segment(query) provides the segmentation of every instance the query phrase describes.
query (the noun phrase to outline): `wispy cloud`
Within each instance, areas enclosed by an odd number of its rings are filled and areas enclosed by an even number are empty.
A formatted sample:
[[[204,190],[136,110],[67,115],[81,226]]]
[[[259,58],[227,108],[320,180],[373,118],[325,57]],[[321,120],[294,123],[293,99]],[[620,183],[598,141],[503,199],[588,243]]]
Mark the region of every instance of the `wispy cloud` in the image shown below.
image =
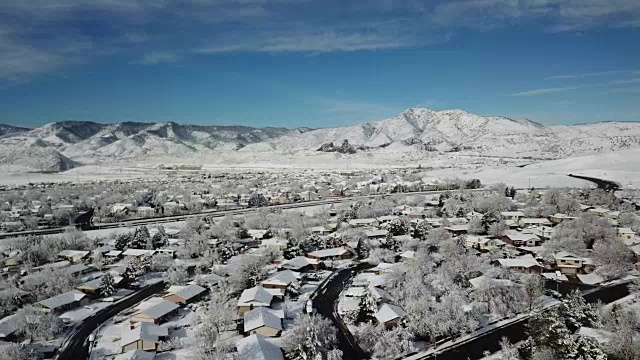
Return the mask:
[[[544,88],[531,90],[520,92],[509,94],[509,96],[534,96],[550,94],[554,93],[558,93],[567,92],[582,88],[590,87],[592,85],[583,85],[581,86],[564,87]]]
[[[631,93],[640,93],[640,88],[614,88],[609,90],[606,92],[610,94]]]
[[[574,102],[576,101],[568,100],[562,100],[558,101],[554,101],[548,102],[548,104],[553,105],[568,105],[576,103]]]
[[[606,71],[596,72],[577,74],[569,74],[546,77],[545,80],[573,79],[590,77],[605,76],[615,75],[629,73],[634,73],[634,70],[614,70],[610,71]]]
[[[152,65],[163,64],[174,63],[178,62],[181,58],[179,55],[173,52],[165,51],[153,51],[143,55],[143,58],[138,62],[145,65]]]
[[[631,84],[640,83],[640,78],[633,78],[632,79],[620,80],[614,81],[610,84]]]

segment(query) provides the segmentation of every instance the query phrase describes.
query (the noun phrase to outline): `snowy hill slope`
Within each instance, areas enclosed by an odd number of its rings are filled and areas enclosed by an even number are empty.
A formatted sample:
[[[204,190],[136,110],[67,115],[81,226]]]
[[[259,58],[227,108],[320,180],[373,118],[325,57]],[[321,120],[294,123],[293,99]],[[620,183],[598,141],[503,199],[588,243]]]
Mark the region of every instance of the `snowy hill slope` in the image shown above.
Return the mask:
[[[323,144],[331,142],[340,143],[345,139],[354,146],[361,145],[373,147],[382,145],[395,144],[396,149],[405,146],[407,151],[425,149],[459,153],[465,155],[547,158],[560,158],[575,155],[629,148],[640,147],[640,123],[607,123],[573,126],[553,126],[547,127],[528,120],[515,120],[503,117],[485,117],[458,110],[434,111],[427,109],[409,109],[398,115],[385,120],[347,127],[314,130],[298,134],[286,135],[270,141],[251,144],[240,151],[265,151],[280,150],[286,152],[292,152],[319,148]]]
[[[503,117],[486,117],[459,110],[434,111],[416,108],[407,110],[389,119],[346,127],[313,129],[257,128],[242,126],[202,126],[167,123],[141,123],[129,122],[110,124],[68,121],[52,123],[32,130],[12,127],[0,128],[0,165],[15,161],[9,154],[22,154],[50,159],[44,162],[24,162],[33,169],[51,171],[57,166],[60,170],[82,164],[135,160],[149,163],[173,159],[202,163],[215,163],[224,158],[232,165],[236,163],[233,159],[270,158],[278,157],[282,160],[293,161],[293,157],[312,158],[327,143],[340,144],[345,140],[359,152],[370,157],[374,163],[379,155],[388,159],[427,159],[445,153],[454,156],[471,156],[509,158],[557,159],[619,150],[640,148],[640,123],[604,123],[569,126],[544,126],[528,120],[516,120]]]
[[[252,143],[273,139],[286,134],[299,134],[309,129],[255,128],[240,126],[208,126],[182,125],[174,123],[140,123],[128,122],[113,124],[100,124],[91,122],[65,121],[48,124],[32,130],[26,129],[20,131],[8,129],[8,135],[0,139],[0,164],[7,164],[10,159],[6,154],[15,153],[17,149],[24,148],[26,154],[36,154],[46,150],[50,154],[57,153],[65,158],[69,157],[81,162],[88,162],[168,156],[175,157],[189,157],[195,154],[204,158],[215,155],[215,151],[224,150],[236,150]],[[45,166],[41,169],[36,166],[32,170],[41,170],[52,171],[51,166]],[[61,166],[61,172],[67,166]]]

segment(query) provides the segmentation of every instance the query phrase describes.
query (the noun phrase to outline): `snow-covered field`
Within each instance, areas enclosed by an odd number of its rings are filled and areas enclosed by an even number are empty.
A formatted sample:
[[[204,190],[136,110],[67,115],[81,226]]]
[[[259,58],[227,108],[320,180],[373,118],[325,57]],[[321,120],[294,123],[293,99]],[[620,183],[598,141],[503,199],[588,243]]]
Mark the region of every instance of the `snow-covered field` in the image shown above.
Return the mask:
[[[624,187],[640,188],[640,149],[630,149],[591,155],[536,162],[532,160],[493,157],[467,156],[455,154],[439,154],[421,151],[395,151],[391,148],[348,155],[333,153],[311,152],[288,154],[280,152],[260,153],[238,152],[222,152],[215,158],[190,160],[171,158],[165,158],[134,162],[121,162],[83,166],[55,174],[15,172],[13,168],[0,167],[0,184],[9,185],[25,184],[31,182],[74,182],[98,180],[130,180],[138,178],[159,177],[166,177],[172,172],[156,168],[159,163],[172,164],[199,163],[203,172],[218,172],[258,170],[263,171],[285,171],[307,169],[344,171],[386,168],[416,168],[420,166],[429,176],[437,178],[478,178],[485,184],[503,182],[518,187],[572,187],[593,186],[587,182],[568,177],[571,173],[596,177],[619,182]]]

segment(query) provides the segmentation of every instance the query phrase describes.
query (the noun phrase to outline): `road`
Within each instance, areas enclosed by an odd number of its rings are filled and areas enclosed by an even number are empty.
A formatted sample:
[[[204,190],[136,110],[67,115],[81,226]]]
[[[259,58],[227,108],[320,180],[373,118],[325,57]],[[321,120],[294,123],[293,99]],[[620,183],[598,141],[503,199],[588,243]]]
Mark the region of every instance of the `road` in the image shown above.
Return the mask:
[[[247,208],[231,210],[210,210],[197,213],[180,215],[156,217],[140,219],[130,219],[112,223],[105,223],[97,224],[91,229],[107,229],[125,227],[130,227],[165,223],[170,222],[184,221],[191,218],[210,217],[222,217],[230,215],[240,215],[256,211],[259,209],[292,209],[310,207],[322,205],[329,205],[368,199],[398,195],[437,195],[444,192],[444,190],[436,190],[432,191],[423,191],[388,194],[377,194],[364,196],[348,197],[304,202],[278,205],[271,205],[259,208]],[[0,233],[0,239],[31,235],[45,235],[63,233],[70,227],[61,227],[59,228],[43,229],[6,233]],[[467,191],[482,191],[485,189],[470,189]]]
[[[363,268],[361,267],[353,267],[336,271],[331,278],[320,287],[312,298],[314,307],[318,313],[330,320],[336,328],[339,347],[342,351],[344,360],[357,360],[368,359],[367,355],[359,346],[351,333],[342,321],[337,313],[337,305],[341,293],[354,276]]]
[[[497,327],[491,329],[479,335],[466,340],[438,350],[437,354],[416,354],[405,358],[405,360],[453,360],[466,359],[475,360],[483,358],[485,350],[493,353],[500,350],[500,342],[503,337],[508,338],[511,343],[515,343],[525,340],[527,336],[527,322],[530,317],[526,316],[513,322]],[[610,303],[623,297],[629,294],[626,282],[609,286],[603,286],[583,292],[583,296],[587,302],[592,303],[600,301],[604,303]]]
[[[570,174],[567,176],[571,177],[588,181],[595,183],[597,186],[599,188],[606,191],[612,191],[614,192],[620,189],[620,187],[618,183],[608,180],[600,179],[586,176]]]
[[[89,317],[78,323],[71,329],[64,339],[55,359],[60,360],[79,359],[87,359],[89,355],[88,352],[88,341],[89,335],[100,325],[122,311],[132,306],[150,296],[163,290],[165,285],[163,280],[160,282],[147,286],[106,308],[102,309]]]

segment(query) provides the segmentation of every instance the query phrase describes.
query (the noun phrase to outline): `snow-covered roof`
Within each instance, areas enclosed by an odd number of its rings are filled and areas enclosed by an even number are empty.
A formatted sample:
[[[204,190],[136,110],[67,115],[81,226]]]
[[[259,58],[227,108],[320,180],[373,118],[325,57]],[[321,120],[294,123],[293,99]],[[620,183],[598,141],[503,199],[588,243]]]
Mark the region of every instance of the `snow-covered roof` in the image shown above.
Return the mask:
[[[635,234],[635,232],[630,228],[618,228],[618,234]]]
[[[476,289],[477,289],[483,286],[483,284],[488,283],[492,283],[497,285],[506,286],[512,286],[514,285],[512,281],[507,279],[496,279],[490,278],[484,275],[475,278],[469,279],[469,283]]]
[[[414,259],[415,255],[415,251],[409,250],[408,250],[399,255],[401,256],[400,257],[408,259]]]
[[[564,281],[568,281],[568,278],[563,274],[558,271],[557,272],[549,273],[542,273],[541,275],[547,279],[551,280]]]
[[[155,357],[155,353],[151,352],[149,352],[139,349],[135,349],[126,352],[117,356],[116,356],[114,360],[153,360]]]
[[[510,240],[515,241],[521,241],[538,240],[538,237],[532,234],[530,234],[514,231],[506,231],[503,236],[508,237]]]
[[[249,305],[258,306],[264,306],[269,307],[273,299],[273,295],[264,288],[260,286],[256,286],[249,289],[244,290],[238,300],[237,306],[251,306]]]
[[[158,319],[163,317],[179,308],[179,306],[172,302],[163,299],[156,304],[140,312],[145,315],[152,319]]]
[[[388,230],[380,229],[368,229],[363,231],[363,233],[368,237],[380,237],[385,236],[388,234]]]
[[[256,329],[261,327],[266,326],[270,327],[274,329],[282,330],[282,322],[280,318],[276,315],[269,308],[259,307],[250,311],[249,311],[244,314],[244,331],[249,332]]]
[[[526,215],[521,211],[503,211],[505,212],[501,212],[500,214],[505,217],[523,217]]]
[[[56,309],[61,307],[83,299],[87,296],[85,293],[75,290],[73,290],[41,301],[38,303],[49,309]]]
[[[320,262],[316,259],[311,259],[306,257],[300,256],[299,256],[287,261],[282,264],[282,267],[294,270],[299,269],[305,267],[309,265],[316,265]]]
[[[122,334],[120,344],[123,347],[139,340],[158,343],[160,341],[159,330],[154,328],[159,326],[152,324],[144,323],[139,326],[137,326],[132,329],[125,329]]]
[[[208,290],[196,284],[192,284],[187,286],[186,286],[179,290],[173,293],[172,294],[181,298],[187,300],[194,298]]]
[[[282,352],[280,348],[272,342],[265,336],[260,334],[254,334],[238,341],[236,344],[239,356],[239,360],[284,360]]]
[[[300,278],[300,273],[289,270],[284,270],[276,273],[267,279],[263,281],[263,284],[280,285],[288,286],[290,284],[296,281]]]
[[[521,257],[516,258],[500,259],[497,260],[501,266],[506,267],[523,267],[527,268],[535,266],[542,266],[530,255],[526,255]]]
[[[131,248],[126,250],[122,253],[122,255],[127,256],[134,256],[134,257],[146,255],[149,256],[154,254],[156,252],[153,250],[139,249],[135,249]]]
[[[565,251],[561,251],[553,255],[555,259],[556,260],[580,260],[582,261],[585,260],[581,257],[575,254]]]
[[[594,285],[604,282],[605,280],[603,277],[597,274],[593,273],[588,273],[590,274],[578,274],[576,275],[581,282],[585,284]]]
[[[311,256],[319,258],[323,258],[341,256],[350,251],[347,250],[343,247],[338,247],[336,248],[332,248],[314,251],[309,253],[308,256]]]
[[[381,323],[385,323],[396,319],[400,319],[406,317],[406,312],[401,308],[395,305],[387,304],[383,304],[375,314],[375,318]]]

